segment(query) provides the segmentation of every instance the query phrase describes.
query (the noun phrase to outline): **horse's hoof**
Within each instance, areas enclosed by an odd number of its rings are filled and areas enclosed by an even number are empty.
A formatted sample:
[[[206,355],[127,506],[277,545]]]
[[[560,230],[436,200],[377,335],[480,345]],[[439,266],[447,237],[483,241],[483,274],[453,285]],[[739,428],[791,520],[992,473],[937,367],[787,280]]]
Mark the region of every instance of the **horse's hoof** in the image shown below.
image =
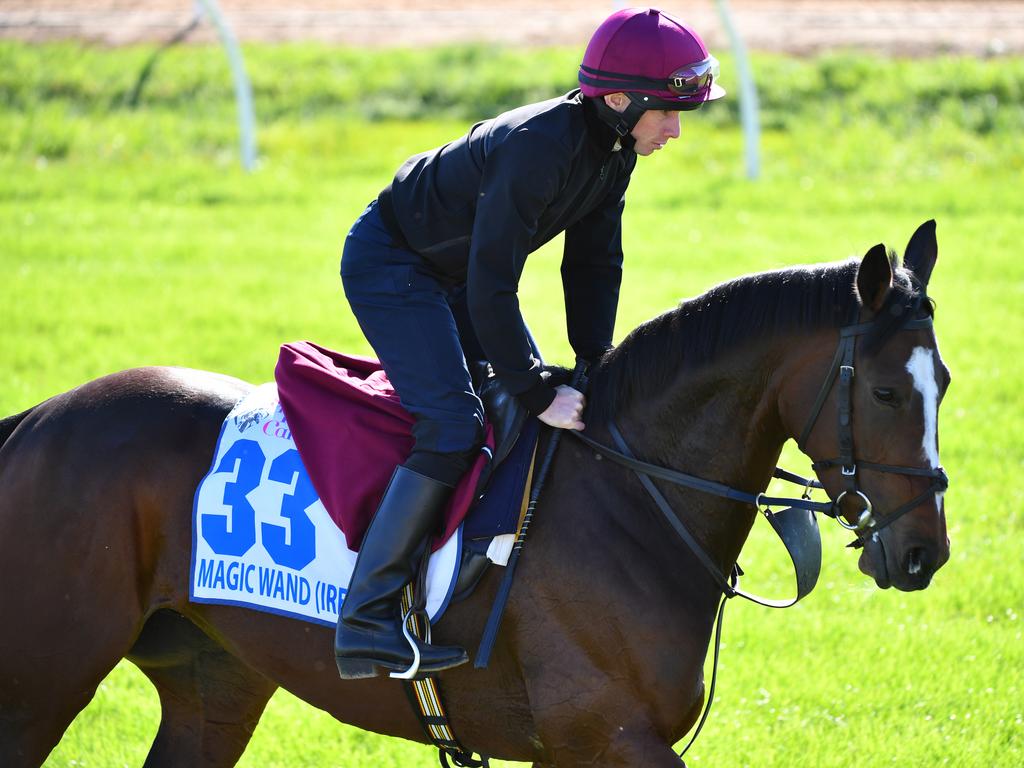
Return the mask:
[[[336,662],[339,674],[342,679],[360,679],[376,677],[379,672],[377,663],[371,660],[358,658],[336,657]]]

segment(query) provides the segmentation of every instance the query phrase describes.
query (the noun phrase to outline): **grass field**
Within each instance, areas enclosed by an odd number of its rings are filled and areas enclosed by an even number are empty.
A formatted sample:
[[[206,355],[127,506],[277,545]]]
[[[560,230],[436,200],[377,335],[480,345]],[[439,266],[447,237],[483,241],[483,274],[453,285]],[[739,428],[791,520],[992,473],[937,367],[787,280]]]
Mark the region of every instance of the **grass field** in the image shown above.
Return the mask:
[[[684,116],[683,138],[637,167],[624,222],[627,262],[616,339],[642,320],[726,278],[755,270],[860,255],[879,240],[901,251],[916,225],[937,218],[940,256],[930,290],[938,305],[936,329],[954,380],[941,415],[942,458],[953,482],[946,496],[953,558],[924,593],[881,592],[858,572],[841,533],[826,525],[824,567],[818,590],[798,607],[782,613],[738,603],[728,608],[718,701],[704,734],[686,760],[692,766],[1018,766],[1024,763],[1024,569],[1022,565],[1024,312],[1024,194],[1024,61],[896,61],[846,56],[809,61],[765,57],[754,62],[765,83],[764,177],[754,184],[744,179],[735,104]],[[251,48],[246,52],[257,90],[262,165],[252,176],[237,169],[230,84],[217,50],[176,52],[158,67],[139,110],[122,103],[148,51],[0,45],[0,414],[13,413],[95,376],[142,364],[176,364],[216,370],[259,382],[271,379],[279,343],[302,338],[354,352],[368,351],[341,297],[336,266],[345,229],[406,155],[443,142],[489,111],[570,88],[576,52],[504,53],[486,67],[477,49],[365,54],[312,47]],[[274,697],[241,766],[427,766],[435,764],[431,749],[355,731],[281,692]],[[113,671],[47,762],[46,766],[141,766],[159,719],[159,704],[148,682],[126,662]],[[530,259],[520,292],[525,315],[551,359],[568,363],[555,243]],[[790,587],[780,551],[759,526],[742,557],[750,588],[785,593]],[[786,465],[803,472],[807,461],[788,449]]]

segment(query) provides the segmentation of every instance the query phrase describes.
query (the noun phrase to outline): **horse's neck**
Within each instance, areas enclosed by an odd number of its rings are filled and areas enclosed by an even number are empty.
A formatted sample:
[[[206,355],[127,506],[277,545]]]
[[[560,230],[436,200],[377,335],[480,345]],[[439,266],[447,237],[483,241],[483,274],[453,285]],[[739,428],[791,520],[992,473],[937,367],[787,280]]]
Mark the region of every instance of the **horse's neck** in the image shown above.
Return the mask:
[[[779,419],[776,394],[771,387],[774,354],[763,349],[760,353],[741,356],[692,372],[681,373],[669,388],[653,401],[634,405],[620,418],[619,427],[636,455],[652,462],[754,494],[766,488],[785,439]],[[695,490],[658,483],[673,510],[726,572],[735,561],[753,522],[754,512],[747,506]]]

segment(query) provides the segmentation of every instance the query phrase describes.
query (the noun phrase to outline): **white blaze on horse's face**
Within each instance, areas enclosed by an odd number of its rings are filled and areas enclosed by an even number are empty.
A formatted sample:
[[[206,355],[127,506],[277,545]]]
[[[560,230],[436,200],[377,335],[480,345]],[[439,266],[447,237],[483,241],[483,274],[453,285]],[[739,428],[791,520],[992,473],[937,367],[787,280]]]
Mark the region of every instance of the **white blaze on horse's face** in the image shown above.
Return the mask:
[[[922,453],[932,469],[939,467],[939,459],[937,433],[937,419],[939,388],[936,372],[935,350],[924,347],[915,347],[905,368],[912,377],[914,389],[921,394],[923,403],[924,427],[922,443]],[[942,492],[936,494],[936,507],[942,513]]]

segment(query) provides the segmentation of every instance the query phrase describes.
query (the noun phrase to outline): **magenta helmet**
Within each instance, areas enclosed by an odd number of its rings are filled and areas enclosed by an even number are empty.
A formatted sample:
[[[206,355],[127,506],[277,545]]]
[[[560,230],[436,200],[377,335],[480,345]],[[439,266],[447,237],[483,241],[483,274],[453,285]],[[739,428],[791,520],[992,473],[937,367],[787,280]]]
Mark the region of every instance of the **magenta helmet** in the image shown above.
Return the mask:
[[[585,52],[578,76],[582,92],[585,96],[597,97],[616,92],[625,92],[634,104],[644,109],[665,109],[690,110],[699,108],[704,102],[720,98],[726,93],[717,82],[719,71],[717,60],[711,55],[697,33],[675,17],[653,8],[631,8],[617,11],[606,19],[594,33]]]

